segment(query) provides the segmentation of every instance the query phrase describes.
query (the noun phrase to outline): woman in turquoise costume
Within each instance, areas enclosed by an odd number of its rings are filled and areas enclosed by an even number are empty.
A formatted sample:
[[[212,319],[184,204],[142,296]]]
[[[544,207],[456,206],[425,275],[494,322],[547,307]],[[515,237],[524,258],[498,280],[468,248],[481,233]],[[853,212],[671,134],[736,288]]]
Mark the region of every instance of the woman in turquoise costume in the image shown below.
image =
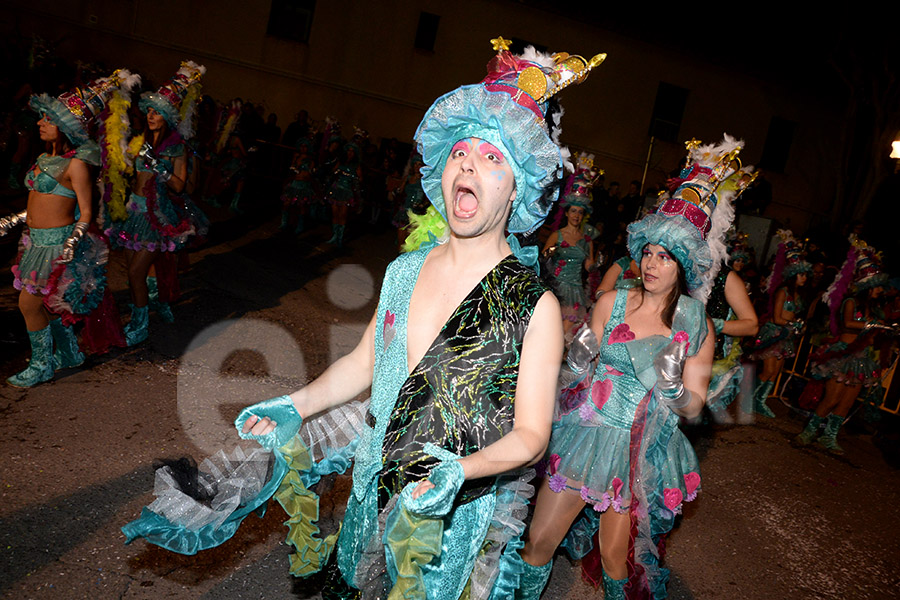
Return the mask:
[[[29,105],[42,116],[38,123],[41,139],[48,147],[26,175],[25,183],[29,191],[26,211],[0,221],[0,235],[16,223],[25,222],[28,226],[22,236],[17,264],[13,268],[15,288],[20,290],[19,306],[26,323],[32,351],[29,367],[6,380],[15,387],[29,387],[53,378],[55,370],[79,366],[84,360],[71,325],[100,306],[105,292],[107,245],[90,229],[93,215],[91,166],[100,165],[100,148],[91,138],[97,118],[107,112],[107,103],[121,88],[130,89],[139,79],[122,69],[108,78],[103,78],[53,98],[45,94],[33,96]]]
[[[742,144],[727,136],[719,145],[689,144],[689,159],[673,194],[660,205],[658,211],[629,226],[628,247],[632,257],[641,264],[642,286],[603,294],[595,305],[589,328],[580,331],[570,349],[550,445],[546,484],[541,486],[523,554],[525,562],[543,571],[545,577],[521,588],[516,599],[538,599],[549,574],[555,549],[562,543],[577,559],[591,551],[592,539],[598,527],[605,599],[665,597],[668,571],[660,566],[665,538],[684,502],[695,499],[701,479],[696,455],[678,426],[680,416],[696,417],[705,401],[714,348],[711,323],[705,315],[704,301],[724,253],[723,238],[733,216],[732,197],[745,183],[735,158]]]
[[[333,234],[328,243],[334,244],[340,249],[343,245],[343,241],[349,210],[360,202],[362,174],[360,162],[359,148],[354,142],[349,142],[344,146],[342,154],[334,169],[328,191],[328,199],[332,209],[332,224]]]
[[[590,181],[583,178],[586,171],[582,170],[571,175],[567,192],[561,204],[566,224],[547,239],[543,251],[550,258],[553,280],[553,288],[561,306],[564,330],[567,340],[571,340],[571,333],[586,317],[590,304],[581,273],[595,268],[593,239],[597,236],[597,231],[586,222],[590,211],[591,202]]]
[[[775,413],[767,406],[766,401],[773,388],[787,358],[795,356],[804,325],[807,307],[803,292],[811,265],[803,259],[802,248],[789,230],[780,230],[776,233],[781,239],[772,272],[766,282],[766,289],[769,295],[768,318],[761,328],[755,342],[749,359],[763,362],[758,383],[752,395],[752,413],[774,419]]]
[[[880,383],[882,372],[889,360],[892,333],[884,327],[885,315],[878,302],[889,277],[880,270],[880,258],[873,248],[861,240],[853,239],[843,267],[822,299],[831,309],[831,332],[839,337],[836,341],[816,353],[811,360],[811,375],[817,379],[825,379],[825,395],[810,417],[803,430],[795,439],[796,444],[803,446],[809,445],[818,437],[818,443],[833,454],[844,454],[836,439],[839,431],[863,387],[869,387]],[[824,422],[824,428],[820,436],[819,429]]]
[[[291,178],[281,194],[282,214],[280,228],[285,231],[289,226],[292,214],[296,214],[296,225],[294,229],[294,234],[300,234],[304,229],[309,210],[310,204],[314,196],[313,178],[315,171],[315,164],[310,152],[312,142],[305,137],[297,141],[290,169]]]
[[[155,277],[148,280],[151,267],[161,252],[174,252],[184,247],[190,237],[196,235],[196,219],[181,197],[187,181],[187,164],[184,140],[193,136],[195,106],[200,96],[200,79],[206,68],[186,60],[173,78],[156,92],[146,92],[141,96],[139,107],[146,116],[146,130],[129,144],[129,150],[134,151],[134,177],[128,203],[114,184],[105,200],[107,212],[107,234],[113,247],[125,249],[131,300],[131,319],[124,329],[129,347],[146,340],[149,334],[149,303],[157,293]],[[126,172],[130,170],[122,159],[116,166]],[[108,178],[121,182],[123,172]]]
[[[757,335],[759,329],[757,316],[747,292],[745,284],[736,271],[726,265],[717,276],[707,303],[707,314],[712,320],[715,326],[716,344],[715,357],[707,400],[707,405],[716,419],[728,420],[724,412],[740,391],[744,373],[741,361],[742,353],[740,338]],[[729,253],[731,263],[748,261],[749,255],[741,244],[735,243]]]
[[[347,401],[371,385],[372,394],[359,436],[345,449],[332,448],[330,457],[353,455],[353,484],[337,545],[336,564],[323,598],[393,597],[429,599],[510,599],[527,569],[518,554],[530,488],[526,466],[540,458],[549,439],[555,387],[563,346],[559,305],[535,272],[538,248],[519,246],[515,233],[531,233],[543,222],[558,194],[565,154],[554,140],[560,111],[550,95],[571,83],[582,81],[602,57],[589,62],[578,56],[545,57],[529,49],[524,57],[513,56],[501,37],[484,82],[461,87],[439,98],[426,114],[415,136],[424,161],[422,184],[432,204],[435,230],[421,235],[432,243],[402,255],[388,266],[376,313],[357,348],[300,391],[246,408],[235,422],[241,434],[290,455],[306,418]],[[308,573],[328,561],[329,543],[298,533],[288,536],[298,544],[297,572]],[[307,485],[292,485],[275,495],[285,507],[311,497]],[[306,483],[319,466],[291,458],[293,482]],[[306,515],[291,509],[291,527],[311,531]]]

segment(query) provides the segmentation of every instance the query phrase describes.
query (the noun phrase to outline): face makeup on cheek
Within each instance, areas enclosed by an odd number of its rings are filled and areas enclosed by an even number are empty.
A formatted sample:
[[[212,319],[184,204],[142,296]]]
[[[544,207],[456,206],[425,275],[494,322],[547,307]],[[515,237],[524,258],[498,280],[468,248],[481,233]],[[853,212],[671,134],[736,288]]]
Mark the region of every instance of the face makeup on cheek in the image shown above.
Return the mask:
[[[465,138],[455,143],[451,149],[442,176],[442,188],[448,219],[451,223],[451,229],[468,236],[480,234],[497,226],[502,226],[508,205],[515,197],[515,183],[513,173],[502,152],[489,142],[476,138]]]
[[[645,289],[656,292],[667,290],[677,282],[678,272],[678,267],[675,260],[663,246],[648,244],[643,251],[640,265]]]

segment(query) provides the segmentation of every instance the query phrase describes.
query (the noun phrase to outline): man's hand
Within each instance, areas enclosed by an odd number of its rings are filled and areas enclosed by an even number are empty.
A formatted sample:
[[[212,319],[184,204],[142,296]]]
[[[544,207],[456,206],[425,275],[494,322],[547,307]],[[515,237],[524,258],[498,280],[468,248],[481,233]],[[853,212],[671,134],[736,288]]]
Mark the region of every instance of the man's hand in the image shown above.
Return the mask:
[[[417,484],[409,483],[401,493],[401,500],[409,512],[422,516],[434,518],[439,518],[444,516],[449,512],[465,478],[464,470],[461,464],[456,460],[449,460],[440,463],[433,469],[428,479]]]
[[[256,404],[243,409],[235,422],[235,426],[241,438],[255,440],[266,449],[273,450],[282,446],[291,440],[298,432],[302,423],[302,418],[295,408],[294,403],[290,396],[280,396]]]

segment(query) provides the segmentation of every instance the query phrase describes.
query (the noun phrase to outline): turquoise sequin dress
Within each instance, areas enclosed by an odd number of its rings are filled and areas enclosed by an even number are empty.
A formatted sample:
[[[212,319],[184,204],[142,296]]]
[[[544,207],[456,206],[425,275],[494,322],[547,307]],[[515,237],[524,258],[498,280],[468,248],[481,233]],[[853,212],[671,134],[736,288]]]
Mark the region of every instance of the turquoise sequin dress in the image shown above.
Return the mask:
[[[143,160],[135,160],[135,170],[153,174],[147,181],[140,194],[132,191],[126,204],[127,218],[119,222],[106,215],[106,233],[112,246],[136,251],[145,250],[152,252],[174,252],[184,247],[191,237],[198,235],[197,224],[199,220],[193,216],[184,200],[186,194],[174,192]],[[174,172],[174,162],[185,155],[185,145],[179,141],[173,142],[170,135],[157,152],[157,159],[164,164],[169,172]]]
[[[557,493],[566,488],[578,490],[588,506],[584,517],[574,525],[564,544],[574,557],[581,557],[590,550],[599,514],[609,509],[623,512],[633,507],[636,499],[640,507],[639,529],[643,534],[633,540],[636,556],[654,596],[664,597],[667,572],[659,567],[656,545],[670,529],[683,501],[693,500],[698,492],[700,481],[698,460],[690,444],[678,427],[679,417],[651,393],[656,382],[653,358],[673,340],[688,340],[688,356],[696,355],[707,334],[704,304],[687,296],[680,296],[669,337],[657,335],[637,340],[624,321],[628,291],[619,289],[610,318],[603,331],[599,359],[591,378],[577,383],[561,393],[559,411],[550,444],[549,485]]]
[[[885,345],[885,331],[878,329],[871,329],[864,332],[857,330],[852,333],[859,332],[856,339],[850,344],[839,340],[823,347],[811,357],[810,374],[816,379],[832,379],[848,385],[860,385],[868,387],[881,382],[882,371],[885,367],[881,358],[883,352],[890,357],[890,341]],[[854,320],[863,322],[867,319],[860,310],[854,312]],[[839,314],[843,314],[845,304],[851,299],[845,299],[841,305]],[[879,310],[873,316],[884,320],[884,314]]]
[[[764,360],[770,358],[780,359],[793,357],[796,353],[796,345],[800,338],[800,332],[788,325],[779,325],[770,320],[763,324],[754,343],[752,353],[748,356],[753,360]],[[798,316],[805,308],[801,300],[786,296],[782,309]]]
[[[14,277],[14,288],[43,296],[45,307],[52,313],[61,316],[67,325],[75,320],[75,316],[88,314],[101,304],[106,287],[107,244],[90,229],[75,248],[73,260],[66,264],[58,263],[65,241],[75,228],[73,224],[53,228],[25,228],[20,239],[17,261],[11,270]],[[99,165],[100,151],[95,142],[91,141],[63,155],[41,154],[34,165],[25,176],[25,187],[31,191],[76,199],[76,193],[58,182],[74,157],[89,165]],[[77,203],[74,210],[75,221],[81,217]]]

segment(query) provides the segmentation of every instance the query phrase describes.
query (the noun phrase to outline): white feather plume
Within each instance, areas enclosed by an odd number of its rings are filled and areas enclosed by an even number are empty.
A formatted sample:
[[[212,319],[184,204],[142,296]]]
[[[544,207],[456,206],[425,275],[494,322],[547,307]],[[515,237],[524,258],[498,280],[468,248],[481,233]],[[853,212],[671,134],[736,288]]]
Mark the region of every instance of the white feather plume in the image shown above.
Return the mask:
[[[733,201],[738,195],[736,191],[731,190],[717,192],[718,201],[716,207],[711,216],[711,227],[707,237],[707,242],[712,260],[712,266],[702,277],[702,284],[692,293],[693,297],[705,303],[710,295],[714,282],[723,264],[727,259],[727,247],[725,243],[726,234],[734,219],[735,212]],[[718,162],[720,157],[744,146],[744,142],[724,133],[721,142],[699,146],[691,151],[690,156],[693,162],[713,166]],[[748,173],[752,171],[752,167],[748,167],[740,171]]]
[[[533,45],[530,45],[525,48],[523,53],[521,56],[522,59],[536,63],[543,67],[550,68],[554,66],[555,62],[552,54],[546,54],[536,50]]]

